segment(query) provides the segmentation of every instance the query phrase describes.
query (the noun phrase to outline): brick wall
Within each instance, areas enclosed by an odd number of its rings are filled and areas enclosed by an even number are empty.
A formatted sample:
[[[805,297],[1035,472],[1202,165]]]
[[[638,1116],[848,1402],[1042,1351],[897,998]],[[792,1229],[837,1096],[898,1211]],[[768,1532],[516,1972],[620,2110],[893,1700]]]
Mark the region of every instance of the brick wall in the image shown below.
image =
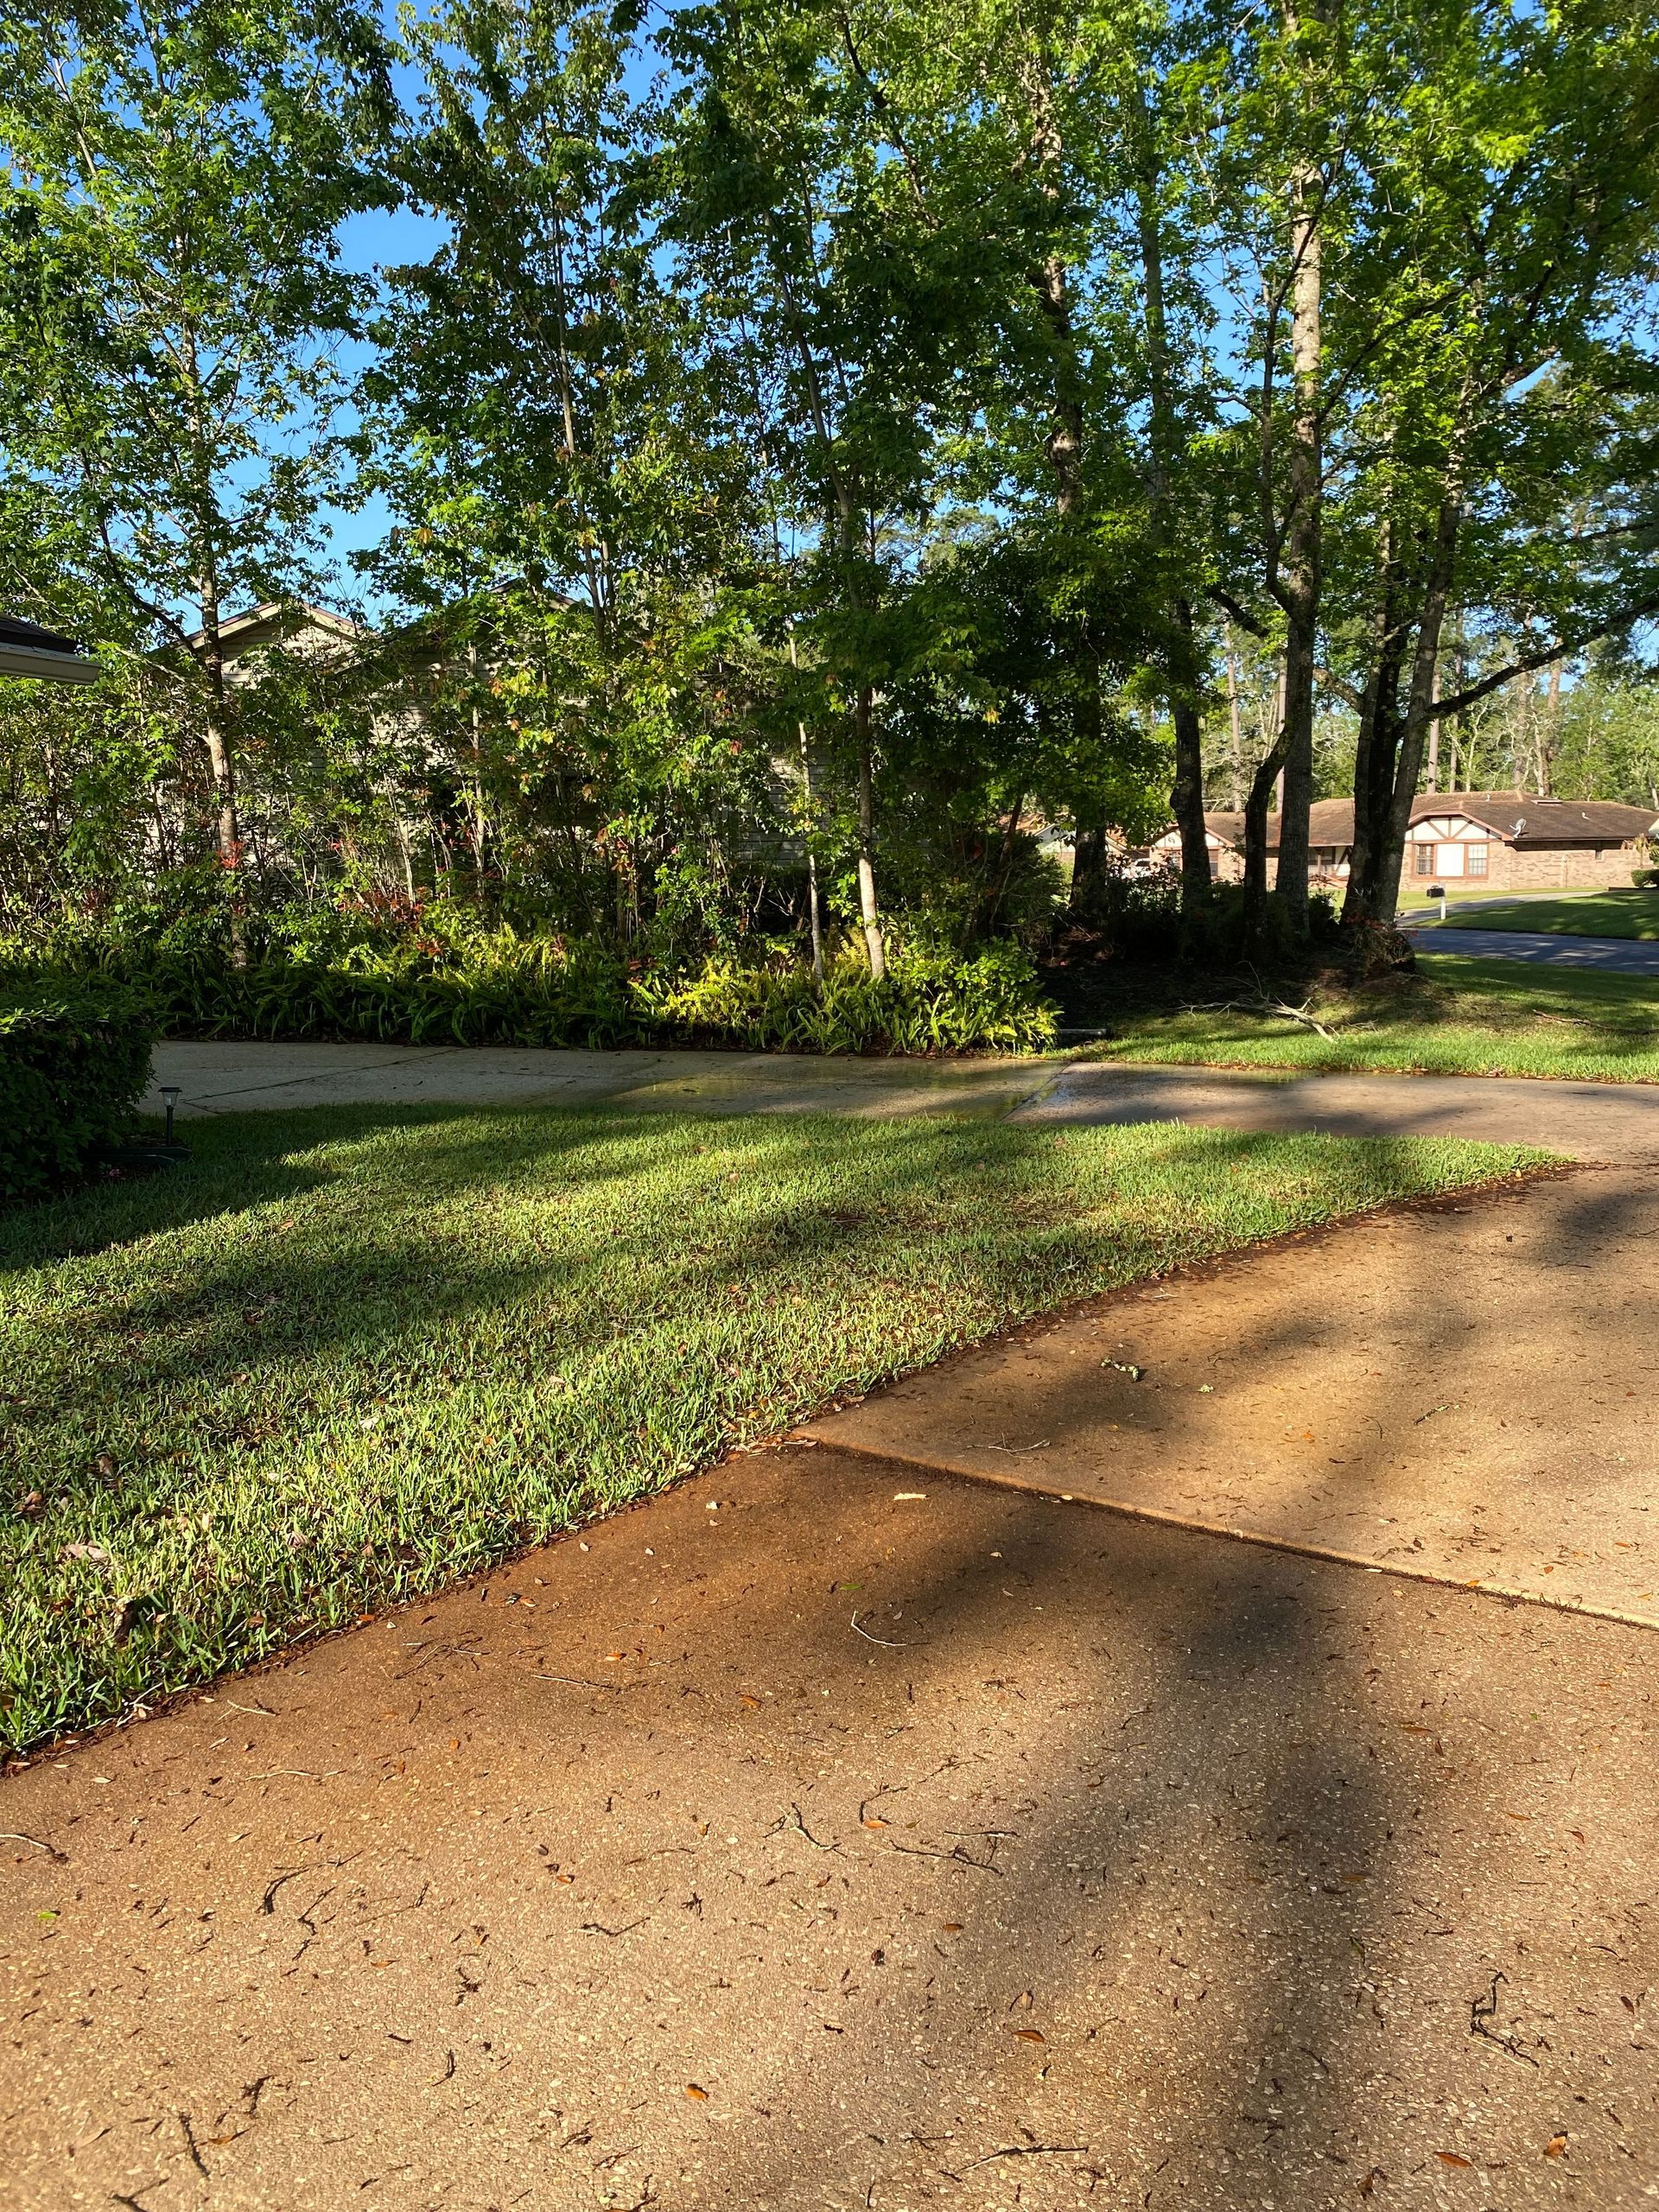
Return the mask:
[[[1430,881],[1443,881],[1471,894],[1478,890],[1540,892],[1568,889],[1629,888],[1633,869],[1643,864],[1638,849],[1632,844],[1604,847],[1599,855],[1594,847],[1518,848],[1493,838],[1487,845],[1488,865],[1486,876],[1418,876],[1414,870],[1412,849],[1408,846],[1402,880],[1402,887],[1414,883],[1420,888]]]
[[[1640,864],[1636,846],[1628,844],[1604,847],[1599,854],[1592,846],[1554,849],[1493,848],[1494,859],[1501,849],[1510,862],[1506,887],[1531,890],[1630,887],[1633,868]]]

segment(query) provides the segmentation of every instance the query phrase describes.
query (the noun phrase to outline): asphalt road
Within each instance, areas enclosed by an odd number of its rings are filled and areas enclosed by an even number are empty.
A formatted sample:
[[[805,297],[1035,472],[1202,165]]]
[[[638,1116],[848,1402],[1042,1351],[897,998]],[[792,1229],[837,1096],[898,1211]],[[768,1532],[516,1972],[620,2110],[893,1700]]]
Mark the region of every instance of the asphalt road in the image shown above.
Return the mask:
[[[1405,932],[1418,950],[1433,954],[1504,959],[1546,966],[1643,976],[1659,976],[1659,942],[1485,930],[1435,925],[1406,927]]]

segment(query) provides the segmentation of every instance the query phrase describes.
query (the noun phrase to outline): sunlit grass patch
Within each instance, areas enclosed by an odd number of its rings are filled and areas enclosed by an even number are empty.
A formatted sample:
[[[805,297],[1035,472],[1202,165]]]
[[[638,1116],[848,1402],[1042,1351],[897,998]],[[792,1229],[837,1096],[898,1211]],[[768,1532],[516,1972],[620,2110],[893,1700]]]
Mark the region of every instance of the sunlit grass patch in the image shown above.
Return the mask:
[[[0,1407],[0,1740],[22,1745],[92,1722],[457,1577],[709,1463],[730,1445],[774,1434],[826,1403],[1066,1300],[1276,1232],[1510,1171],[1529,1154],[1448,1141],[1355,1141],[1154,1128],[1060,1129],[934,1118],[883,1123],[788,1116],[632,1118],[610,1111],[334,1109],[195,1124],[191,1167],[14,1216],[0,1226],[4,1402]]]
[[[1459,914],[1454,906],[1446,918],[1449,927],[1597,937],[1636,940],[1659,940],[1659,891],[1636,887],[1551,897],[1527,896]]]
[[[1277,1067],[1330,1071],[1430,1072],[1567,1077],[1586,1080],[1659,1081],[1659,979],[1554,969],[1502,960],[1424,957],[1416,976],[1351,991],[1317,993],[1307,1010],[1327,1035],[1296,1019],[1244,1011],[1156,1011],[1123,1014],[1113,1036],[1088,1056],[1146,1063]]]

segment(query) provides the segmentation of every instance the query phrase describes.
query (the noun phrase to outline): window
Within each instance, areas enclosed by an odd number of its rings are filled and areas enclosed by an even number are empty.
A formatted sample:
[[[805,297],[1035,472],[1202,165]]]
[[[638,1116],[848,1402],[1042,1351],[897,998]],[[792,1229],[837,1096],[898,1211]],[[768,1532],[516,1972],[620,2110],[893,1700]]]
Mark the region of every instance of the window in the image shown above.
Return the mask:
[[[1473,843],[1467,848],[1467,872],[1470,876],[1484,877],[1488,873],[1488,846],[1484,843]]]
[[[1428,844],[1420,843],[1414,847],[1414,874],[1426,878],[1433,873],[1433,848]]]
[[[1465,855],[1466,849],[1462,843],[1443,842],[1437,846],[1435,855],[1435,872],[1444,876],[1462,876],[1465,873]]]

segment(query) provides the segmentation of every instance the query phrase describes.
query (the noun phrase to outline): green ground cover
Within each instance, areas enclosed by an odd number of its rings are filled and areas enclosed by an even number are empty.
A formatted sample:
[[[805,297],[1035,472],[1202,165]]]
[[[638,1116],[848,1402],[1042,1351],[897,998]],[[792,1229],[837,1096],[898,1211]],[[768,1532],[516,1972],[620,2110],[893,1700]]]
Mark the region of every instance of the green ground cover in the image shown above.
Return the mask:
[[[1246,1011],[1156,1008],[1126,1013],[1088,1056],[1147,1063],[1342,1071],[1510,1075],[1627,1081],[1659,1081],[1659,979],[1548,969],[1517,963],[1454,957],[1420,957],[1417,975],[1357,989],[1315,992],[1307,1007],[1328,1036],[1294,1020]]]
[[[95,1721],[459,1576],[709,1463],[731,1444],[772,1435],[826,1403],[1063,1301],[1273,1233],[1516,1169],[1535,1155],[1452,1141],[1351,1141],[1152,1128],[1053,1129],[941,1118],[883,1123],[800,1117],[690,1118],[537,1109],[494,1113],[355,1108],[236,1117],[193,1126],[194,1164],[156,1180],[88,1192],[0,1223],[5,1400],[0,1406],[0,1740],[21,1746]]]
[[[1460,913],[1453,904],[1446,919],[1447,927],[1574,935],[1649,941],[1659,939],[1659,891],[1635,888],[1548,897],[1529,896]]]

